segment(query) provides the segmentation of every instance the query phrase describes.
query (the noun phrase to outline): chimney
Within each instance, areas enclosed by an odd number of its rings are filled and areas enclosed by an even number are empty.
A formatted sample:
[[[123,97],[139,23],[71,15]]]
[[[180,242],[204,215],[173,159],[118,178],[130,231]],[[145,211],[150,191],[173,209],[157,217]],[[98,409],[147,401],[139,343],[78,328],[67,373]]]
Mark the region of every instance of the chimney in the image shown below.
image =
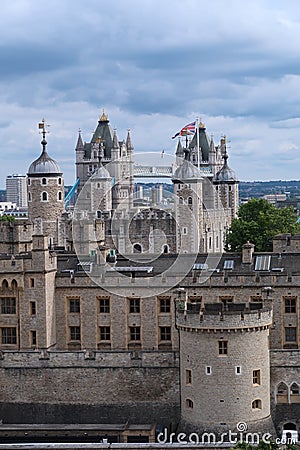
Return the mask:
[[[251,264],[254,251],[254,245],[247,241],[247,243],[242,246],[242,263],[245,264]]]

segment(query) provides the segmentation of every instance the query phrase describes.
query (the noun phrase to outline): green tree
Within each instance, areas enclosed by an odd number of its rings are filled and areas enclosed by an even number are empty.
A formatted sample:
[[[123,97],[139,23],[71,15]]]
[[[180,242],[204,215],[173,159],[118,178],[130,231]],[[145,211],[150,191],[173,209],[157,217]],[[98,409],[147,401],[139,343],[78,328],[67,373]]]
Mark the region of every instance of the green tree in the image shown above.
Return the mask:
[[[15,217],[13,216],[7,215],[4,215],[0,216],[0,222],[13,222],[15,221]]]
[[[252,199],[240,206],[238,213],[238,218],[232,220],[231,226],[226,235],[225,240],[225,251],[241,251],[243,245],[248,241],[255,245],[255,250],[261,252],[268,251],[272,251],[272,242],[273,238],[276,234],[285,233],[295,234],[300,232],[300,225],[297,221],[297,217],[292,208],[287,208],[279,209],[269,203],[264,199]]]

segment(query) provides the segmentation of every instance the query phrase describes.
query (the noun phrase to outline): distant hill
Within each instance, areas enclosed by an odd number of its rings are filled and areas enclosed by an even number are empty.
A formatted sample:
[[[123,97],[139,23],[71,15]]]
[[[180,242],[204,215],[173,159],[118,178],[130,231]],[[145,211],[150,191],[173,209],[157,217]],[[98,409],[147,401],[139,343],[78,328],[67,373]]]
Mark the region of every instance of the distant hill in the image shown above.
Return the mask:
[[[292,198],[300,196],[300,181],[295,180],[289,181],[281,180],[276,181],[259,181],[247,182],[241,181],[239,184],[239,193],[240,199],[253,198],[261,197],[268,194],[276,194],[287,193],[288,197]]]

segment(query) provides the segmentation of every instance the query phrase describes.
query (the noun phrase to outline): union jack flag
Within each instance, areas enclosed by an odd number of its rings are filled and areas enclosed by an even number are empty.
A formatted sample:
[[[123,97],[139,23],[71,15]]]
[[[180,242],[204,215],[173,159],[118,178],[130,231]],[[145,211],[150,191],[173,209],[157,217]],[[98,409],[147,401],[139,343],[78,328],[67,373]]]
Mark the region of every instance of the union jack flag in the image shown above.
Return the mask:
[[[176,138],[178,136],[185,136],[194,134],[196,130],[196,121],[190,123],[185,126],[177,133],[172,137],[172,139]]]

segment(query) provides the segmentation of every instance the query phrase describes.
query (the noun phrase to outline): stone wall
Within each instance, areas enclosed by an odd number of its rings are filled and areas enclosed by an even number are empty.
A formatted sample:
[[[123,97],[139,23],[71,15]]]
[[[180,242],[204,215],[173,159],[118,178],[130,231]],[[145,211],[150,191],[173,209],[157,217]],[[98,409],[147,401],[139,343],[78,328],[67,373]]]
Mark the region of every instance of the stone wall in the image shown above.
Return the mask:
[[[0,368],[0,418],[6,423],[125,423],[129,421],[133,423],[155,423],[159,419],[161,425],[166,426],[179,420],[179,380],[178,355],[174,352],[23,352],[5,352],[1,353]]]

